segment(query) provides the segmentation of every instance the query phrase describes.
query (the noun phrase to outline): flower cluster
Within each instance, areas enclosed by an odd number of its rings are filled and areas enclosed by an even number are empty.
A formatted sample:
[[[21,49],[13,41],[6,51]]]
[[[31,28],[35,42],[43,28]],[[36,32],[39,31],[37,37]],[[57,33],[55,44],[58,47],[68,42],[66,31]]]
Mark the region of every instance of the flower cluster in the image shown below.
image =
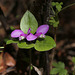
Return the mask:
[[[38,38],[38,37],[41,38],[45,38],[45,35],[49,29],[49,25],[42,25],[39,27],[38,28],[36,32],[36,34],[34,34],[30,33],[31,29],[29,27],[27,34],[26,34],[21,30],[17,29],[12,32],[11,35],[12,38],[19,38],[19,40],[25,39],[26,37],[27,41],[32,41]]]

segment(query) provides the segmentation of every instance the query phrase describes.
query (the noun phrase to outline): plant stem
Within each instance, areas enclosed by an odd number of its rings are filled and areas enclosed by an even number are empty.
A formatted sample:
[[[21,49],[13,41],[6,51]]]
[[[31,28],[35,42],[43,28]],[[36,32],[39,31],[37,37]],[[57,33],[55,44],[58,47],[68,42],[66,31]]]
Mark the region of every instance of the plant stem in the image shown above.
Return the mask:
[[[52,51],[51,61],[50,66],[50,70],[52,70],[52,65],[55,54],[55,47]],[[54,39],[56,43],[56,34],[57,28],[54,28]]]
[[[66,6],[62,8],[60,12],[69,7],[75,5],[75,3],[73,3],[71,4]],[[58,13],[59,13],[59,12],[58,11]]]
[[[1,51],[0,49],[0,52],[3,52],[3,50],[1,50],[5,47],[0,47]]]
[[[50,66],[49,61],[50,63],[49,58],[49,52],[47,50],[46,55],[46,75],[50,75]]]
[[[29,52],[30,56],[30,62],[29,71],[29,75],[31,75],[31,48],[30,50],[30,54]]]

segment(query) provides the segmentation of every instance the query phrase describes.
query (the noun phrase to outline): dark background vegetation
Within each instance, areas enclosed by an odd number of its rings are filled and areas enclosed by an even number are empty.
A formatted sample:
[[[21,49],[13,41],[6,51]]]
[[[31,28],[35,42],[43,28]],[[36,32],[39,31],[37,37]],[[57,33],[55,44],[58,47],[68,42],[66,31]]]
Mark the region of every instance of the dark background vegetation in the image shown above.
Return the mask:
[[[49,14],[49,7],[48,5],[50,1],[48,0],[0,0],[0,46],[4,46],[5,47],[4,49],[0,49],[1,50],[3,50],[3,59],[9,59],[5,57],[7,57],[7,54],[6,56],[4,55],[7,51],[16,61],[16,67],[17,71],[12,71],[5,75],[28,75],[29,57],[29,50],[27,50],[19,49],[16,44],[7,45],[5,44],[5,40],[9,38],[8,37],[10,38],[10,34],[12,30],[10,28],[12,25],[15,29],[19,29],[20,22],[21,18],[25,12],[26,10],[30,10],[35,16],[39,24],[40,25],[48,23],[49,24],[47,20],[48,20],[51,14]],[[57,44],[56,51],[54,59],[54,61],[61,61],[65,63],[67,71],[68,70],[70,74],[71,75],[71,74],[73,70],[73,65],[72,60],[71,62],[73,56],[75,56],[75,5],[74,5],[70,7],[69,7],[66,9],[65,9],[59,13],[59,19],[60,23],[57,31]],[[40,59],[40,55],[43,55],[41,54],[45,52],[43,52],[41,53],[34,50],[32,52],[32,61],[33,65],[37,66],[39,68],[45,67],[45,64],[43,62],[45,61],[43,56]],[[75,3],[75,0],[52,0],[54,1],[63,2],[63,7],[64,7],[70,4]],[[50,34],[49,35],[53,37],[54,35],[53,28],[54,27],[50,26],[50,31],[49,29]],[[7,67],[9,66],[5,65],[5,67],[3,64],[3,69],[1,70],[7,70]],[[33,69],[32,71],[32,75],[37,75],[37,74]],[[51,55],[51,51],[49,51],[49,58]],[[4,62],[3,62],[4,64],[6,63]],[[0,65],[1,68],[1,63]],[[1,62],[1,59],[0,61]]]

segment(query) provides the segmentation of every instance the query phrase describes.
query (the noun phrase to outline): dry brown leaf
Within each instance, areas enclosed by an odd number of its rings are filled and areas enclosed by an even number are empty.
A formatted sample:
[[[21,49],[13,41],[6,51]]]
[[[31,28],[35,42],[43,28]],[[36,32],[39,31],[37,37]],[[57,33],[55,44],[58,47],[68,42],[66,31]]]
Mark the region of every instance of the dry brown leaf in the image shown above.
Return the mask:
[[[15,66],[16,65],[16,61],[15,60],[10,54],[6,52],[4,55],[5,63],[7,66]]]
[[[3,58],[3,53],[1,53],[0,56],[0,73],[1,73],[6,70],[6,66],[7,67],[4,63]]]

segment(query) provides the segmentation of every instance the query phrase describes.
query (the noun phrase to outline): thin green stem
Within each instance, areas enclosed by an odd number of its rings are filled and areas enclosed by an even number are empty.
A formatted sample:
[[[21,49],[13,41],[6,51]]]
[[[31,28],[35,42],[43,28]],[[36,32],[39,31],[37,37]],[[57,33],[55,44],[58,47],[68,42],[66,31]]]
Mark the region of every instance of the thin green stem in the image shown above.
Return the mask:
[[[50,70],[52,70],[52,65],[55,54],[55,47],[52,51],[51,61],[50,66]],[[57,28],[54,28],[54,39],[56,43],[56,34]]]
[[[64,10],[64,9],[68,9],[67,8],[72,6],[75,5],[75,3],[73,3],[71,4],[66,6],[62,8],[60,12]],[[59,13],[59,12],[58,11],[58,13]]]
[[[53,12],[54,16],[55,14],[55,12],[52,6],[51,7],[51,8]]]
[[[46,55],[46,75],[50,75],[50,68],[49,57],[49,52],[47,50]]]
[[[29,75],[31,75],[31,48],[30,50],[30,62],[29,71]]]

